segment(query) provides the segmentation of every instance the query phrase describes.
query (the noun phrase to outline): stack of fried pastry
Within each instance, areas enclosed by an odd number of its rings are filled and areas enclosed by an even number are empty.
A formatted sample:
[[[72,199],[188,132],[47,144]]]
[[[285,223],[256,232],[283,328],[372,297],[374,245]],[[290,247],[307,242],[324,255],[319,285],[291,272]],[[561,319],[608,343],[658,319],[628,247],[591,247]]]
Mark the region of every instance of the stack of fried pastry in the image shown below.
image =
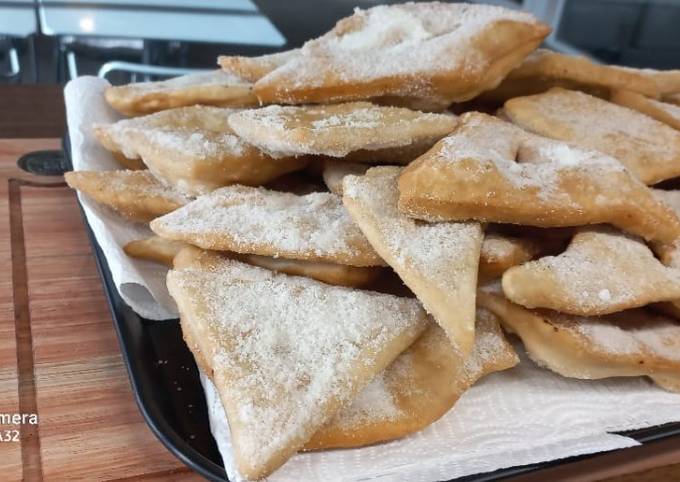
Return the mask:
[[[67,183],[134,222],[149,222],[156,236],[124,246],[130,256],[169,265],[168,288],[179,308],[184,337],[199,366],[216,386],[227,414],[237,469],[248,478],[265,477],[298,451],[362,446],[406,436],[440,419],[469,387],[486,374],[510,368],[520,361],[499,327],[518,336],[533,361],[563,376],[586,379],[645,375],[666,390],[680,390],[680,193],[649,186],[680,177],[680,108],[672,104],[680,95],[680,73],[597,65],[588,60],[536,49],[550,30],[528,14],[481,5],[420,3],[358,10],[327,33],[296,50],[259,57],[219,57],[222,72],[108,89],[106,100],[123,114],[139,116],[92,129],[99,140],[129,170],[67,173]],[[470,99],[494,103],[494,115],[464,111]]]

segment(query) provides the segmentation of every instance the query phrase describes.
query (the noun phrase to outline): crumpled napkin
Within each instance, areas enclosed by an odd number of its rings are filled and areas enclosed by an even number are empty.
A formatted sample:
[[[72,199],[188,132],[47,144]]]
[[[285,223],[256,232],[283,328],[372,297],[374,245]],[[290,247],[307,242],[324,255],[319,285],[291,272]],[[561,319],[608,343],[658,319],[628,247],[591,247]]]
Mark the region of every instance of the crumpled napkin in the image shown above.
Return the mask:
[[[422,431],[399,440],[362,448],[299,453],[266,479],[270,482],[296,482],[302,480],[322,480],[330,482],[365,481],[369,480],[431,482],[574,456],[640,445],[635,439],[610,433],[659,425],[680,420],[680,395],[664,391],[644,378],[616,378],[589,381],[565,378],[537,366],[525,355],[521,343],[515,345],[522,362],[512,369],[487,376],[467,391],[444,417]],[[217,392],[208,378],[202,374],[201,379],[206,393],[212,434],[216,440],[230,480],[237,481],[245,480],[237,471],[233,458],[228,422]]]
[[[165,284],[166,268],[158,264],[128,257],[122,249],[127,242],[148,237],[153,234],[146,225],[132,223],[126,220],[109,208],[100,206],[86,196],[79,193],[79,198],[89,224],[98,243],[105,255],[115,284],[123,300],[136,312],[143,317],[155,320],[175,318],[179,315],[174,300],[170,297]],[[74,170],[112,170],[121,168],[110,153],[98,144],[91,126],[96,123],[112,123],[121,118],[104,100],[104,90],[110,85],[106,80],[87,76],[72,80],[66,86],[64,92],[73,166]]]

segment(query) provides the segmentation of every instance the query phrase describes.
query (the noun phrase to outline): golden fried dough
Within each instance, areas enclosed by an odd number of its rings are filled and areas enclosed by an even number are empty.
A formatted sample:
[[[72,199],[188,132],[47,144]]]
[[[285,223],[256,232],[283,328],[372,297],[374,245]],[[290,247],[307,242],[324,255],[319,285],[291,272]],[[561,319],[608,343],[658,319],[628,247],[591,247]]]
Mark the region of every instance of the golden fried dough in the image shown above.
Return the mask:
[[[357,267],[315,260],[288,259],[279,257],[263,256],[251,254],[235,255],[238,259],[253,265],[291,275],[304,276],[318,280],[328,284],[358,288],[365,287],[377,279],[383,271],[383,268],[377,266]]]
[[[235,75],[246,81],[255,82],[277,68],[299,55],[300,49],[291,49],[291,50],[265,55],[252,57],[240,56],[219,56],[217,62],[224,71]]]
[[[492,280],[500,277],[505,271],[514,266],[522,264],[535,258],[542,250],[540,245],[536,240],[525,238],[518,238],[505,235],[498,233],[485,233],[481,246],[478,277],[480,281]]]
[[[162,184],[147,170],[116,170],[112,171],[77,171],[67,172],[64,177],[69,186],[87,195],[98,203],[112,208],[122,215],[134,221],[147,222],[159,216],[172,212],[189,202],[189,198],[178,192]]]
[[[643,69],[635,69],[627,67],[621,67],[619,68],[637,72],[652,80],[656,85],[659,93],[662,97],[672,94],[680,92],[680,69],[669,70]]]
[[[412,160],[454,129],[457,120],[453,115],[424,113],[403,108],[379,106],[366,102],[353,102],[341,104],[310,106],[272,106],[236,112],[229,117],[229,126],[243,139],[273,156],[296,156],[308,154],[342,157],[358,151],[379,151],[387,149],[404,148],[414,145],[421,146],[419,152],[408,160]],[[385,154],[379,153],[377,159],[384,158]]]
[[[580,231],[574,238],[565,252],[557,256],[548,256],[511,268],[503,274],[502,283],[504,294],[511,301],[528,308],[547,308],[564,313],[583,316],[594,316],[612,313],[653,303],[680,299],[680,270],[664,266],[644,243],[637,239],[614,230],[601,228]]]
[[[122,165],[125,169],[130,170],[143,170],[148,169],[140,157],[133,158],[129,158],[122,154],[122,152],[114,151],[112,153],[117,162]]]
[[[615,103],[637,111],[674,128],[680,131],[680,106],[665,102],[649,98],[637,93],[629,91],[617,90],[611,95],[611,101]]]
[[[660,122],[638,112],[577,91],[556,88],[542,94],[511,99],[505,103],[503,111],[510,121],[529,131],[544,136],[572,143],[585,148],[594,149],[617,159],[646,184],[652,184],[680,175],[680,132]]]
[[[608,98],[611,90],[624,89],[655,98],[659,96],[659,89],[655,80],[639,70],[613,66],[596,64],[584,57],[567,55],[544,49],[537,49],[526,57],[522,63],[508,74],[498,87],[485,93],[481,97],[486,100],[505,101],[514,97],[538,94],[554,87],[561,87],[583,91],[602,98]]]
[[[106,101],[115,109],[124,115],[133,116],[148,114],[167,109],[186,106],[199,105],[207,105],[225,107],[243,107],[257,105],[257,99],[253,94],[251,84],[232,74],[218,70],[213,72],[191,74],[163,81],[155,82],[133,83],[121,86],[111,86],[106,89],[105,94]]]
[[[325,161],[322,173],[323,180],[330,192],[341,196],[343,193],[342,183],[345,176],[350,175],[363,175],[371,166],[364,164],[330,160],[326,162]]]
[[[486,374],[511,368],[518,363],[519,359],[501,331],[498,320],[490,311],[478,309],[475,331],[475,342],[472,353],[466,359],[453,350],[444,331],[434,323],[430,323],[427,329],[415,343],[395,360],[366,387],[357,396],[349,407],[338,412],[331,422],[319,430],[306,445],[305,450],[354,447],[392,440],[421,430],[445,415],[466,390]]]
[[[337,102],[341,101],[375,99],[391,102],[404,97],[410,106],[420,99],[420,105],[442,108],[454,101],[464,101],[494,87],[536,47],[549,32],[549,28],[528,14],[494,6],[461,4],[449,4],[432,2],[382,6],[357,11],[351,16],[340,20],[330,32],[305,44],[299,54],[255,83],[254,90],[261,102],[293,104]]]
[[[660,386],[670,391],[680,392],[680,323],[672,319],[651,314],[641,309],[630,310],[601,317],[581,317],[548,311],[532,311],[510,302],[493,289],[484,286],[478,293],[478,303],[499,317],[506,328],[520,337],[530,357],[538,364],[566,377],[582,379],[597,379],[624,376],[647,376]]]
[[[173,267],[173,261],[175,257],[180,251],[189,245],[182,242],[165,239],[158,236],[153,236],[149,238],[131,241],[122,248],[128,256],[155,262],[169,267]]]
[[[156,176],[181,191],[191,195],[203,194],[225,185],[237,183],[251,185],[263,184],[285,173],[303,168],[306,163],[305,158],[288,158],[274,159],[239,138],[229,127],[227,119],[236,110],[205,106],[194,106],[167,110],[147,116],[119,121],[113,124],[95,126],[95,134],[104,147],[110,150],[120,152],[128,158],[141,158]]]
[[[680,236],[680,221],[673,211],[656,199],[648,188],[626,170],[617,160],[595,151],[580,148],[531,134],[511,124],[484,114],[468,113],[461,117],[461,123],[457,130],[403,170],[399,180],[399,206],[401,211],[416,218],[432,221],[457,221],[474,220],[548,227],[609,223],[646,239],[663,243],[671,243]]]
[[[481,226],[477,223],[420,223],[400,213],[397,206],[398,198],[397,181],[401,170],[396,167],[378,167],[370,169],[364,176],[346,176],[343,182],[343,201],[353,219],[379,255],[393,268],[408,287],[412,290],[435,320],[445,331],[453,346],[464,355],[471,352],[474,342],[475,310],[475,295],[482,234]]]
[[[676,105],[680,105],[680,92],[676,93],[667,95],[662,98],[666,102],[671,103]]]
[[[287,276],[224,258],[201,255],[196,265],[184,251],[181,255],[184,268],[171,270],[167,278],[168,289],[178,305],[183,334],[199,365],[214,383],[228,417],[236,465],[242,475],[251,480],[267,476],[296,452],[401,353],[413,343],[427,326],[427,317],[416,300],[328,285],[308,278]]]
[[[159,218],[150,223],[152,230],[162,237],[185,242],[207,249],[268,256],[328,262],[353,266],[376,266],[384,264],[351,218],[342,204],[340,197],[331,193],[312,193],[304,196],[237,185],[219,189],[194,201],[172,215]]]

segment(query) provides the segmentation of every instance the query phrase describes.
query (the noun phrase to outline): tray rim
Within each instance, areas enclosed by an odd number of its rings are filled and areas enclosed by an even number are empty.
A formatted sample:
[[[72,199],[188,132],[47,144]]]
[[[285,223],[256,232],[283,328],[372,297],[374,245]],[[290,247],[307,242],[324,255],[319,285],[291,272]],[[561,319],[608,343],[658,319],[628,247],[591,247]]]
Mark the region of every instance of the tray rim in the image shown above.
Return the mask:
[[[217,482],[230,481],[223,466],[217,465],[180,438],[171,426],[153,406],[143,392],[143,382],[139,374],[138,362],[131,350],[128,341],[130,337],[126,324],[128,318],[137,318],[132,322],[141,322],[143,318],[128,306],[118,292],[110,272],[107,260],[96,239],[79,200],[78,204],[89,240],[92,246],[94,257],[116,333],[120,349],[136,403],[146,423],[152,432],[166,448],[170,452],[183,463],[210,481]],[[480,473],[449,480],[446,482],[483,482],[505,479],[571,463],[618,451],[624,449],[616,449],[610,451],[585,454],[531,464],[497,469],[491,472]],[[611,433],[632,438],[644,445],[649,443],[680,436],[680,421],[646,428]],[[61,140],[67,164],[71,169],[70,146],[68,134]]]

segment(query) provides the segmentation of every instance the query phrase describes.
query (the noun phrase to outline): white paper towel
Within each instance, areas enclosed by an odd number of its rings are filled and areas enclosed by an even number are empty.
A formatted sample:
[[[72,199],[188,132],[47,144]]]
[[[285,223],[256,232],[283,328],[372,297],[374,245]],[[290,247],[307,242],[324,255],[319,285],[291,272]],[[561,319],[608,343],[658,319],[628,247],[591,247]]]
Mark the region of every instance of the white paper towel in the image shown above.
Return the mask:
[[[270,482],[296,482],[304,480],[323,480],[328,482],[395,481],[431,482],[568,457],[634,446],[639,444],[634,439],[609,433],[647,427],[680,420],[680,395],[664,391],[643,378],[625,378],[590,381],[567,379],[535,366],[523,353],[519,343],[516,347],[522,362],[515,368],[488,376],[468,390],[449,413],[425,430],[400,440],[362,448],[297,454],[266,479]],[[244,480],[237,472],[233,459],[228,423],[221,403],[214,387],[207,377],[200,375],[206,394],[212,431],[224,460],[230,481]]]
[[[111,209],[100,206],[86,196],[78,194],[90,227],[105,255],[115,284],[123,300],[143,317],[156,320],[174,318],[178,316],[176,307],[165,286],[165,277],[167,269],[155,263],[129,258],[123,251],[123,246],[130,241],[148,237],[153,234],[145,225],[132,223],[124,219]],[[92,125],[98,123],[111,123],[121,118],[104,100],[104,90],[110,84],[105,80],[94,77],[81,77],[67,83],[64,92],[73,166],[74,170],[109,170],[121,168],[110,153],[100,146],[93,134]]]
[[[680,420],[680,395],[665,392],[643,378],[584,381],[564,378],[537,367],[523,355],[521,364],[514,369],[488,376],[465,393],[452,410],[440,420],[421,432],[397,441],[363,448],[298,454],[267,479],[273,482],[297,482],[301,480],[319,480],[343,482],[372,480],[389,481],[404,480],[428,482],[447,479],[504,468],[637,445],[636,440],[608,433],[652,426]],[[129,240],[144,238],[150,234],[148,228],[125,221],[112,211],[101,207],[84,196],[81,200],[88,220],[107,259],[115,282],[123,299],[138,313],[152,319],[177,317],[176,308],[165,287],[165,269],[156,264],[129,259],[121,248]],[[97,144],[90,127],[94,123],[115,121],[118,117],[104,101],[103,92],[108,82],[92,77],[81,77],[66,85],[65,95],[74,169],[115,169],[119,167],[111,155]],[[222,455],[230,480],[242,480],[233,462],[228,424],[222,405],[210,381],[202,377],[209,409],[211,429]]]

